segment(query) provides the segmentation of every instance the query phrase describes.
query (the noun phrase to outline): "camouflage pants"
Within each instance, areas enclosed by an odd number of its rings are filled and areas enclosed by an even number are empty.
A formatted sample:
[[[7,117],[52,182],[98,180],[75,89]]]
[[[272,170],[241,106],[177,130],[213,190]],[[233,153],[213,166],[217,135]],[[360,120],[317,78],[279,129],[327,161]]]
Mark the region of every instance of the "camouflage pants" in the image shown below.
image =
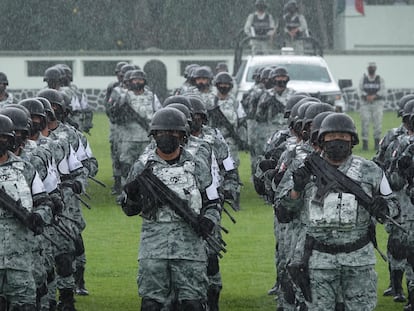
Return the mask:
[[[6,297],[7,301],[12,305],[10,306],[28,304],[35,305],[36,299],[36,287],[35,282],[32,271],[25,271],[9,269],[0,269],[0,295]]]
[[[113,176],[115,177],[117,176],[121,176],[121,172],[119,156],[120,156],[119,152],[120,152],[121,137],[119,132],[117,128],[119,126],[115,124],[110,123],[110,133],[109,138],[111,155],[112,163]]]
[[[369,128],[370,122],[372,122],[374,130],[373,136],[375,140],[376,139],[380,140],[381,136],[383,115],[383,103],[380,101],[375,101],[372,103],[367,103],[362,100],[360,109],[361,125],[361,136],[362,140],[369,140]]]
[[[207,264],[203,261],[180,260],[154,259],[140,259],[139,264],[138,277],[137,282],[140,296],[158,301],[160,303],[165,304],[169,302],[171,292],[174,292],[176,300],[180,301],[185,300],[201,300],[205,301],[208,285],[207,270]]]
[[[318,311],[335,310],[335,305],[337,301],[338,297],[342,292],[343,301],[345,305],[345,310],[350,311],[365,311],[374,310],[377,302],[377,275],[373,266],[343,266],[339,269],[310,269],[310,277],[313,303],[307,303],[309,311]]]

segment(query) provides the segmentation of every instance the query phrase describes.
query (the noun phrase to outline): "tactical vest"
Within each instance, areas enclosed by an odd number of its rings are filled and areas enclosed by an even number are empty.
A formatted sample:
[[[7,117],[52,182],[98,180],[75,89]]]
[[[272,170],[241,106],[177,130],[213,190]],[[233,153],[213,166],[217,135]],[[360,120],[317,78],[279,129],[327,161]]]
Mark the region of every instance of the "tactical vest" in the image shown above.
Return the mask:
[[[166,166],[158,162],[156,162],[152,165],[153,173],[156,176],[169,188],[176,193],[179,197],[188,202],[188,206],[197,214],[200,213],[202,206],[202,200],[201,196],[194,173],[195,171],[195,166],[194,162],[187,161],[180,165],[172,165]],[[156,221],[161,222],[173,222],[182,220],[182,218],[175,213],[172,209],[167,206],[163,206],[157,210],[156,217]]]
[[[375,81],[371,81],[369,80],[367,75],[364,75],[364,77],[362,87],[363,91],[366,92],[367,95],[373,95],[377,93],[380,89],[381,87],[380,76],[377,75],[374,80]]]
[[[332,229],[336,229],[342,231],[352,231],[359,223],[369,223],[370,217],[368,213],[361,214],[358,206],[358,202],[354,194],[344,192],[340,189],[333,189],[323,198],[322,202],[311,201],[309,205],[309,225],[312,227]],[[366,193],[370,195],[367,187],[363,181],[363,176],[361,176],[361,167],[363,164],[361,159],[353,158],[351,165],[347,170],[345,174],[357,182],[361,182],[361,185]],[[317,189],[316,185],[312,190],[312,197],[315,198]]]
[[[266,35],[269,30],[270,26],[270,18],[269,14],[265,13],[265,15],[263,19],[259,19],[257,15],[255,13],[253,19],[252,26],[254,29],[255,33],[257,36],[262,35]]]
[[[299,28],[301,25],[299,17],[297,14],[293,16],[289,14],[286,14],[284,18],[285,19],[285,23],[286,27],[289,31],[296,28]]]

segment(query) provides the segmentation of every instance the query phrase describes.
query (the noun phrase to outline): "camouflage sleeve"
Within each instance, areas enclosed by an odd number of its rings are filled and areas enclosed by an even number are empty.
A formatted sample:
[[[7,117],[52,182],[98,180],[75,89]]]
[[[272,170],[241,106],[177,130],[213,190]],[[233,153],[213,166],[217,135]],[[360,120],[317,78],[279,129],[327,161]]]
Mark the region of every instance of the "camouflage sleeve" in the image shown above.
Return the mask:
[[[33,208],[32,212],[35,212],[41,216],[44,223],[50,224],[52,219],[52,203],[49,197],[46,192],[42,181],[38,173],[33,166],[29,162],[25,162],[24,174],[26,181],[30,188],[33,200]]]

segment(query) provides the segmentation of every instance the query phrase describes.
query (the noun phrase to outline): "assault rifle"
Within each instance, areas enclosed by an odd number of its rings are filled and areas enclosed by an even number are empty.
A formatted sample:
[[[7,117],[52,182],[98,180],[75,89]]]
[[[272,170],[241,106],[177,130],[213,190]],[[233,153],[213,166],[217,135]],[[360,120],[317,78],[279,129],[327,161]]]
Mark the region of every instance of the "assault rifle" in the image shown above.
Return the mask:
[[[22,224],[33,231],[31,227],[32,227],[29,221],[31,213],[24,207],[22,206],[21,201],[20,199],[16,201],[5,191],[4,187],[0,187],[0,203],[1,207],[9,212],[11,212]]]
[[[213,126],[216,127],[220,128],[222,125],[230,134],[230,135],[235,141],[241,150],[247,150],[248,148],[246,143],[241,139],[239,135],[235,130],[233,126],[226,117],[217,105],[218,99],[218,97],[215,97],[214,104],[214,108],[208,111],[210,118],[213,122]]]
[[[169,206],[176,214],[183,218],[186,223],[190,225],[193,230],[200,236],[202,236],[199,226],[198,215],[193,210],[188,207],[188,203],[170,189],[147,168],[137,177],[137,181],[144,187],[150,192],[148,193],[157,194],[157,198],[162,203]],[[217,253],[220,258],[223,258],[219,251],[227,252],[223,245],[223,241],[218,241],[213,235],[209,235],[204,238],[208,245]]]
[[[0,187],[0,206],[6,210],[10,212],[25,226],[35,233],[34,229],[30,223],[30,217],[31,213],[27,209],[23,207],[20,200],[15,200],[5,191],[4,187]],[[47,240],[51,242],[55,247],[59,248],[60,246],[48,235],[44,232],[41,232],[42,236]],[[71,233],[63,232],[62,233],[63,229],[60,225],[58,231],[63,236],[72,238],[70,234]],[[58,229],[57,225],[53,224],[56,229]]]
[[[331,165],[318,154],[316,153],[311,153],[306,159],[304,164],[316,177],[316,184],[318,188],[316,195],[316,200],[322,200],[327,192],[331,189],[342,189],[355,195],[357,201],[371,214],[370,208],[374,202],[373,198],[368,195],[357,182],[352,179]],[[383,217],[390,221],[394,225],[405,232],[407,231],[389,215],[383,215]]]
[[[122,109],[122,107],[126,107],[128,111],[123,111],[121,112],[127,116],[129,121],[131,118],[136,120],[139,124],[141,126],[145,129],[146,132],[149,132],[149,124],[146,119],[141,116],[138,112],[136,112],[130,104],[126,96],[122,96],[120,100],[120,104],[118,105],[117,106],[118,110]]]

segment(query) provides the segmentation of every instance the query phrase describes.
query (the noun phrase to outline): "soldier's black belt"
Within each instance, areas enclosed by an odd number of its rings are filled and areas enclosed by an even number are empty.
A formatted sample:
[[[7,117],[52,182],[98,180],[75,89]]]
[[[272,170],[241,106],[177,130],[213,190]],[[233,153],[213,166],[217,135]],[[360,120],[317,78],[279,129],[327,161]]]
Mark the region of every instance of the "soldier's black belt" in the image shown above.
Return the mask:
[[[354,242],[340,245],[330,244],[320,242],[313,238],[314,237],[307,236],[307,239],[312,239],[313,241],[313,250],[315,250],[321,252],[332,254],[343,253],[349,253],[357,250],[362,248],[370,242],[370,239],[368,235],[365,236],[359,239]]]

